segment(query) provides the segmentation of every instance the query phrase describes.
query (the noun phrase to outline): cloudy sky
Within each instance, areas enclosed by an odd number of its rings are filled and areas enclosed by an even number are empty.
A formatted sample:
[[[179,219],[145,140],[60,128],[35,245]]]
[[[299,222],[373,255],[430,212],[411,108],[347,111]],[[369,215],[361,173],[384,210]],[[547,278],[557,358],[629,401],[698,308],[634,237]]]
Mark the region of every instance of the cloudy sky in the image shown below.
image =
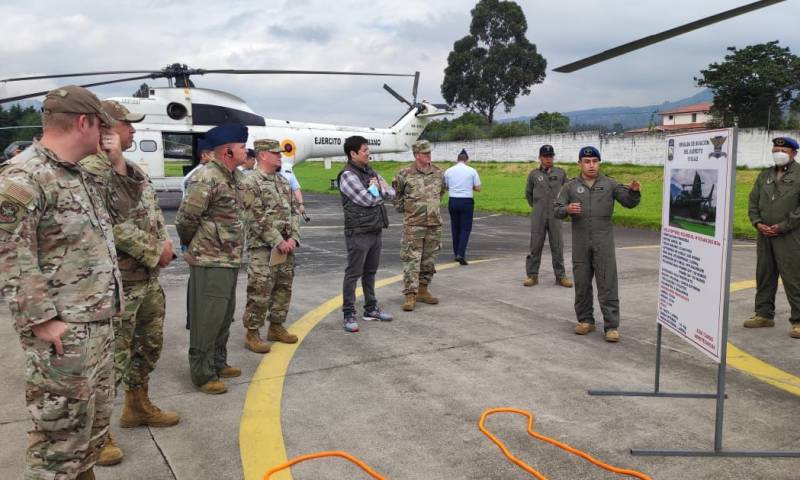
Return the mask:
[[[0,78],[57,73],[104,70],[158,69],[176,61],[198,68],[258,68],[368,71],[421,73],[420,98],[441,103],[440,87],[447,58],[455,41],[467,34],[474,0],[339,1],[307,0],[272,1],[216,0],[178,1],[144,0],[121,2],[113,7],[106,1],[4,0],[0,3],[3,35],[0,45]],[[531,96],[519,98],[511,116],[609,106],[638,106],[679,99],[699,92],[692,79],[703,67],[724,57],[727,45],[740,47],[777,39],[800,55],[799,0],[790,0],[570,74],[555,73],[551,69],[620,44],[747,3],[752,0],[673,0],[669,2],[608,0],[520,1],[528,22],[528,36],[548,62],[546,82],[533,88]],[[404,107],[382,90],[383,78],[334,77],[220,76],[194,77],[196,85],[225,90],[244,98],[255,111],[269,118],[386,127],[402,114]],[[42,81],[0,85],[0,97],[48,89],[58,83]],[[132,94],[139,82],[97,88],[100,97]],[[412,79],[387,80],[400,93],[410,97]],[[155,80],[150,85],[166,86],[166,80]]]

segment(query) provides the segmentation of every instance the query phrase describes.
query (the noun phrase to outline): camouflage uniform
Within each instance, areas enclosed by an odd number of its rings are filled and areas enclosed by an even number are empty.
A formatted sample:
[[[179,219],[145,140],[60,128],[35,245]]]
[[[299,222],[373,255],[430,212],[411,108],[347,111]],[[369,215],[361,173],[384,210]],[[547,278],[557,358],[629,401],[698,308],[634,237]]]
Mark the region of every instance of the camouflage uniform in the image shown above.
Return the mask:
[[[420,170],[414,163],[398,171],[392,183],[396,191],[395,203],[397,210],[404,215],[404,225],[401,246],[401,259],[403,263],[404,285],[403,294],[417,293],[419,285],[429,285],[435,272],[435,260],[441,245],[442,221],[440,210],[440,203],[445,190],[442,170],[432,164],[424,170]]]
[[[270,267],[269,262],[271,250],[284,240],[293,238],[299,246],[299,214],[292,199],[293,196],[287,180],[278,172],[267,174],[257,168],[254,173],[245,179],[244,209],[252,219],[249,223],[248,244],[250,259],[248,270],[247,302],[243,318],[244,326],[249,330],[262,328],[268,311],[271,324],[281,324],[285,322],[290,304],[295,263],[295,253],[289,253],[284,263]]]
[[[153,371],[161,353],[163,342],[163,324],[165,316],[165,296],[158,280],[160,270],[158,266],[164,242],[168,237],[162,212],[159,207],[156,193],[149,181],[145,185],[141,200],[130,212],[126,221],[114,226],[113,230],[125,297],[125,307],[121,316],[114,318],[115,341],[115,371],[117,384],[122,383],[125,390],[134,390],[147,384],[149,375]],[[105,155],[92,155],[81,161],[81,165],[105,183],[111,178],[112,164]],[[129,167],[138,170],[145,179],[145,174],[129,161]]]
[[[190,316],[191,320],[189,358],[192,380],[198,386],[218,378],[218,372],[227,366],[227,342],[235,308],[236,277],[241,264],[243,245],[243,223],[240,217],[242,210],[242,187],[243,175],[236,168],[232,172],[216,158],[194,175],[176,217],[176,228],[182,245],[188,245],[186,257],[191,266],[190,288],[191,292]]]
[[[113,399],[112,316],[119,314],[123,302],[121,277],[118,269],[111,223],[123,218],[141,194],[141,181],[130,170],[127,176],[112,174],[110,191],[106,192],[79,166],[60,160],[55,153],[36,142],[33,147],[15,158],[0,174],[0,284],[15,321],[15,327],[26,355],[26,402],[34,422],[29,437],[25,478],[35,479],[72,478],[93,466],[108,429]],[[58,357],[52,344],[34,337],[32,327],[54,319],[66,322],[68,330],[61,336],[65,354]],[[109,210],[108,199],[113,201],[113,209]]]

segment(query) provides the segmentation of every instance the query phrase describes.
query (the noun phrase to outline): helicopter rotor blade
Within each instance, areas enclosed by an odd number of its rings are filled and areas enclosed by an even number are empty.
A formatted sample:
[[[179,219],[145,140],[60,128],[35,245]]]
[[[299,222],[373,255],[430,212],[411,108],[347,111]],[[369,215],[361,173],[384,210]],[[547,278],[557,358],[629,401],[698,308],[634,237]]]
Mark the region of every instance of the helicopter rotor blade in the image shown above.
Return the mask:
[[[416,70],[414,77],[414,81],[413,85],[412,90],[413,103],[416,104],[417,102],[418,87],[419,85],[420,72]]]
[[[570,73],[587,67],[645,47],[728,19],[785,1],[786,0],[761,0],[717,14],[677,27],[624,44],[620,46],[606,50],[598,54],[567,64],[554,69],[555,72]]]
[[[413,105],[393,89],[386,84],[385,83],[382,87],[399,101],[406,104],[411,108],[413,108]]]
[[[212,70],[204,69],[198,69],[194,73],[202,75],[205,74],[280,74],[325,75],[369,76],[407,77],[413,77],[414,74],[389,73],[371,72],[357,72],[335,71],[301,70],[280,70],[270,69],[266,70],[252,69],[216,69]]]
[[[82,87],[87,88],[97,86],[124,82],[142,79],[155,78],[154,75],[141,75],[143,76],[130,77],[86,84],[79,85]],[[47,94],[50,90],[43,91],[17,96],[4,98],[0,98],[0,104],[41,96]]]
[[[94,72],[73,73],[35,76],[20,77],[4,79],[0,79],[0,83],[35,80],[46,79],[72,77],[120,74],[142,74],[146,73],[157,74],[162,73],[157,70],[130,70],[128,71],[116,71]]]

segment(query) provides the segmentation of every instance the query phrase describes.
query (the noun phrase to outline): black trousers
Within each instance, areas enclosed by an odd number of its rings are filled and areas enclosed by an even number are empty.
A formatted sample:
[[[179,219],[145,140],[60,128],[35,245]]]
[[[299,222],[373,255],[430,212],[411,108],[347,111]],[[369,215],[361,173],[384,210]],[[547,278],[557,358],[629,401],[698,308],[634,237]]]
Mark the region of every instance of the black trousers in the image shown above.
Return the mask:
[[[472,227],[474,208],[474,202],[473,198],[449,198],[448,207],[451,220],[451,229],[453,249],[455,257],[465,258],[467,246]]]
[[[344,315],[355,314],[355,292],[357,283],[360,277],[364,294],[364,311],[369,311],[377,307],[377,299],[375,295],[375,278],[379,265],[382,243],[382,231],[368,233],[345,235],[345,239],[347,251],[347,265],[343,282],[343,305],[342,310]]]

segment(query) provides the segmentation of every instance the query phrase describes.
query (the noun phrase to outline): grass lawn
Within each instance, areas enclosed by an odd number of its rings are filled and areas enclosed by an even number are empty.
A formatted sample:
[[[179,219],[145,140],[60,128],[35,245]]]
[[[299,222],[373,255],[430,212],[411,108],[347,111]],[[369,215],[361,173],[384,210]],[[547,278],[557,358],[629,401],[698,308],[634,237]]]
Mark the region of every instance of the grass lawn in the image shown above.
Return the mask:
[[[479,172],[484,190],[475,196],[477,210],[522,215],[526,215],[531,211],[524,197],[527,174],[538,163],[511,163],[475,162],[469,164]],[[659,230],[661,223],[662,184],[663,166],[644,166],[603,164],[600,171],[626,184],[635,179],[642,184],[642,200],[639,206],[630,210],[619,205],[615,206],[615,224]],[[756,231],[750,224],[747,214],[747,197],[760,170],[737,169],[737,176],[734,223],[734,235],[740,238],[755,238]],[[343,164],[336,162],[331,170],[325,170],[323,162],[305,162],[293,168],[304,190],[330,194],[338,194],[337,190],[330,190],[330,180],[336,177]],[[397,171],[409,163],[401,162],[375,162],[371,164],[387,181],[391,181]],[[557,165],[566,170],[569,179],[580,173],[576,163]],[[436,162],[443,170],[453,164]]]
[[[183,165],[188,165],[191,163],[187,161],[165,161],[164,164],[164,168],[165,176],[170,177],[178,176],[183,177],[183,173],[182,169]]]

